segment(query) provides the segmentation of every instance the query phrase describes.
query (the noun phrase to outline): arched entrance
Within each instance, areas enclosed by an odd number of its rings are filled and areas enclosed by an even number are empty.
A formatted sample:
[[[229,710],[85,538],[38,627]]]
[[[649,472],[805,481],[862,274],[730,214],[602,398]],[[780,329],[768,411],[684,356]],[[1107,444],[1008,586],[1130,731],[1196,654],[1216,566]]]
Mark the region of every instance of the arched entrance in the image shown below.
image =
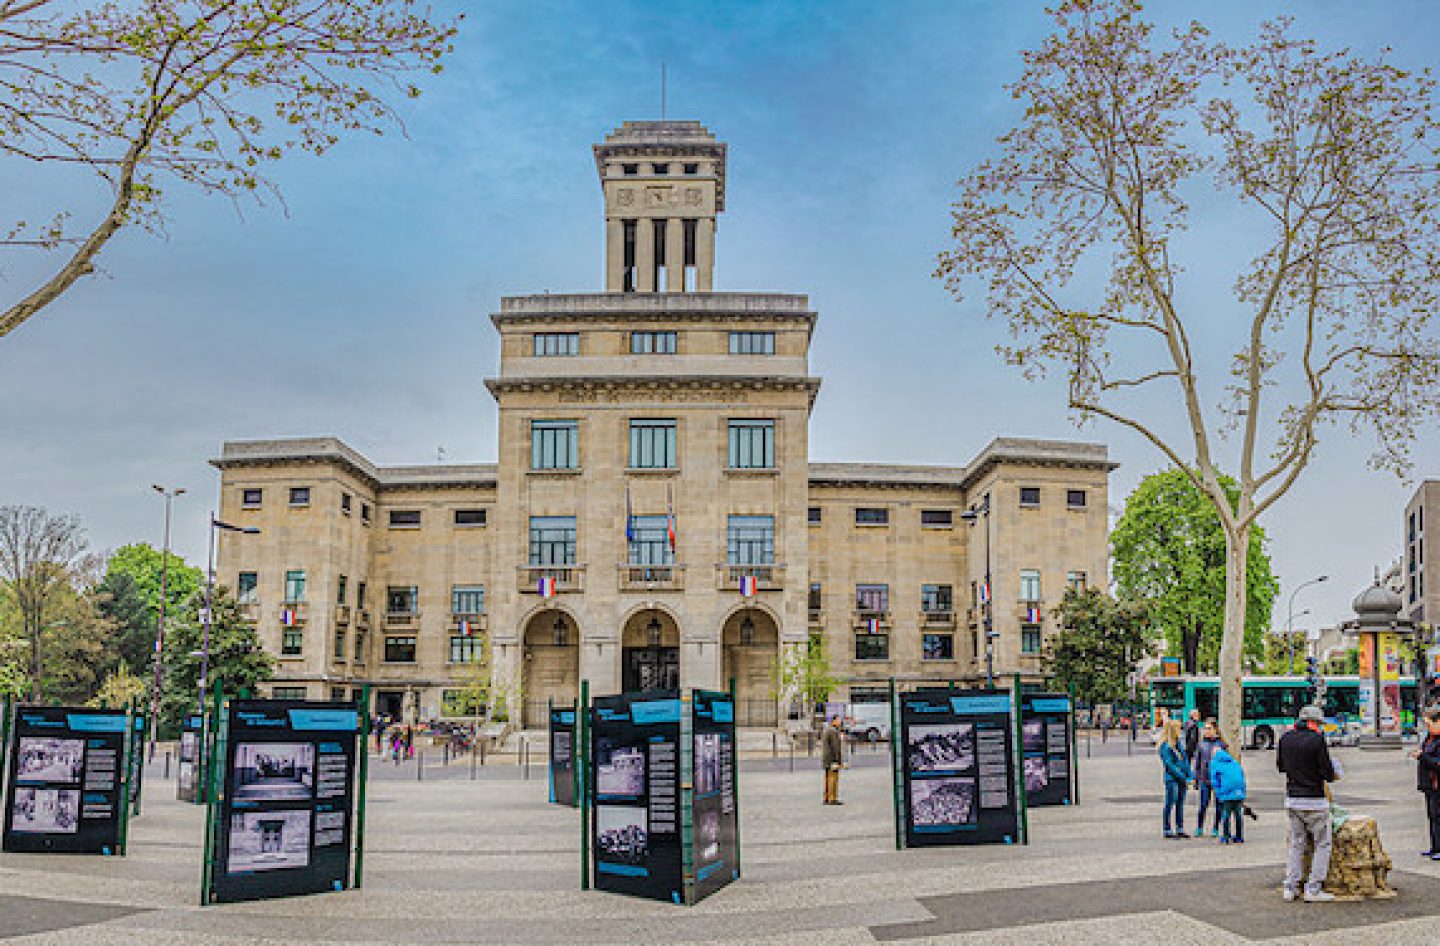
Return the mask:
[[[644,609],[630,616],[623,629],[621,676],[622,690],[626,692],[653,689],[667,689],[678,690],[680,685],[679,662],[679,629],[673,617],[660,609]]]
[[[725,621],[722,632],[723,663],[722,668],[722,686],[728,686],[731,678],[736,681],[736,725],[768,727],[778,725],[778,701],[775,675],[779,649],[778,627],[773,617],[761,608],[745,607],[731,614]]]
[[[558,609],[546,609],[534,614],[527,623],[523,639],[523,725],[529,729],[548,725],[547,711],[549,703],[568,704],[578,699],[579,660],[579,629],[572,615]]]

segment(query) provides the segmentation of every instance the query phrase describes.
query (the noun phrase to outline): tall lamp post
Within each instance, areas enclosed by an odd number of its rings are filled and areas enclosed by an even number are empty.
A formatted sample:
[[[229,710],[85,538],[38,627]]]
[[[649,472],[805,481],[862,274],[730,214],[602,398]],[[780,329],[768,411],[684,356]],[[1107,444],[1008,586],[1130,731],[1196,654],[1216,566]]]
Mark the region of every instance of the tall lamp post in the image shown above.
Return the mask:
[[[152,698],[150,708],[150,750],[152,760],[155,749],[162,678],[162,658],[166,621],[168,586],[168,560],[173,500],[187,491],[183,488],[168,489],[158,484],[152,484],[152,488],[165,498],[165,514],[162,553],[162,571],[158,623],[153,658]]]
[[[980,503],[972,506],[961,514],[961,518],[973,525],[983,517],[985,524],[985,539],[984,612],[984,620],[986,671],[987,688],[994,688],[994,639],[996,635],[993,629],[993,586],[991,582],[990,517],[990,496],[987,492]]]
[[[201,664],[199,679],[197,709],[200,715],[204,715],[205,699],[208,689],[208,674],[212,624],[213,620],[213,592],[215,572],[214,556],[217,530],[221,530],[245,534],[260,534],[261,530],[256,527],[241,527],[219,520],[212,511],[210,518],[210,526],[208,532],[208,541],[205,602],[203,616],[203,640],[200,654]]]
[[[1287,613],[1287,635],[1289,639],[1289,645],[1287,661],[1289,674],[1294,675],[1294,610],[1295,598],[1302,589],[1328,580],[1328,575],[1322,575],[1300,584],[1291,592]]]

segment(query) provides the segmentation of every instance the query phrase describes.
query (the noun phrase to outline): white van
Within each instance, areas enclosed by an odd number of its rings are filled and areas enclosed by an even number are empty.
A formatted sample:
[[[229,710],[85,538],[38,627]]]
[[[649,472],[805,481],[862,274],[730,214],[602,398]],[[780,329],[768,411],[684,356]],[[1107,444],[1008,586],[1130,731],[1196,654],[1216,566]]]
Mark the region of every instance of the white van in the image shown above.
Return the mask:
[[[847,734],[872,742],[889,739],[891,727],[891,706],[887,703],[851,703],[848,707],[844,727]]]

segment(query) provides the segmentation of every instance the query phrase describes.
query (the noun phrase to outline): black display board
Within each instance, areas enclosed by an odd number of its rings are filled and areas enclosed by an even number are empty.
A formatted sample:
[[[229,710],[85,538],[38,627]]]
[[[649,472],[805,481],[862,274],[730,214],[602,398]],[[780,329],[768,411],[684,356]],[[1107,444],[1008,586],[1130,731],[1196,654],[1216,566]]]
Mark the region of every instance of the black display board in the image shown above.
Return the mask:
[[[16,711],[10,737],[8,786],[4,808],[3,849],[8,852],[122,854],[127,813],[123,783],[127,762],[127,715],[124,711],[83,708],[19,706]]]
[[[904,836],[907,847],[1025,842],[1024,822],[1020,812],[1020,789],[1017,776],[1013,703],[1009,692],[994,690],[921,690],[900,695],[901,738],[894,750],[903,754],[899,761],[903,777]]]
[[[361,720],[358,707],[338,707],[333,703],[275,700],[240,700],[230,702],[222,742],[224,755],[223,787],[212,814],[216,827],[210,901],[223,902],[260,899],[344,889],[348,888],[355,806],[355,769]]]
[[[145,753],[147,743],[146,734],[147,719],[144,715],[136,714],[132,719],[134,734],[128,756],[128,782],[132,816],[141,815],[141,798]]]
[[[589,754],[593,775],[589,788],[593,802],[590,813],[595,885],[597,889],[680,903],[684,902],[680,826],[680,779],[681,701],[676,690],[657,690],[594,699]]]
[[[733,701],[729,693],[695,690],[692,699],[692,788],[691,815],[693,884],[688,902],[695,903],[740,877],[738,825],[738,804],[736,794],[736,740]]]
[[[1072,752],[1072,709],[1070,695],[1063,693],[1023,693],[1021,697],[1021,749],[1026,802],[1031,807],[1067,805],[1074,803],[1074,760]]]
[[[202,750],[201,743],[203,727],[203,718],[197,714],[186,715],[182,725],[178,750],[177,773],[177,799],[192,803],[203,799],[203,792],[200,788],[202,776]]]
[[[576,791],[575,742],[576,714],[574,707],[562,708],[551,707],[549,715],[549,802],[573,807],[577,804]]]

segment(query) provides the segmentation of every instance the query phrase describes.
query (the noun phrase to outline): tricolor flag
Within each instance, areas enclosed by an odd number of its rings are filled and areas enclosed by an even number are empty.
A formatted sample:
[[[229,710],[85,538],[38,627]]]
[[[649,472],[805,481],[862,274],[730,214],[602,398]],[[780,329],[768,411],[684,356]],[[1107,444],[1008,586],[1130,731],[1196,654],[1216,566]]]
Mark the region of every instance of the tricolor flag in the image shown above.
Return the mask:
[[[866,619],[866,632],[869,634],[877,634],[881,631],[880,624],[880,619],[877,617],[870,617]]]
[[[670,551],[673,555],[676,549],[676,521],[673,503],[673,493],[668,483],[667,486],[667,514],[666,521],[667,535]]]
[[[554,597],[557,589],[555,577],[539,577],[538,584],[538,592],[541,597],[548,598]]]
[[[635,532],[634,527],[630,486],[627,481],[626,488],[626,511],[625,536],[627,543],[633,543],[635,538]]]
[[[473,630],[472,623],[469,619],[463,618],[459,620],[459,631],[462,636],[469,637],[473,635]]]
[[[988,603],[991,597],[990,593],[990,589],[988,581],[982,581],[979,585],[979,599],[981,603]]]
[[[281,610],[280,615],[280,620],[283,626],[290,627],[295,625],[297,621],[296,611],[292,609],[286,608]]]
[[[1041,609],[1037,606],[1027,606],[1026,611],[1026,623],[1037,624],[1041,622]]]
[[[758,578],[753,575],[742,575],[740,578],[740,593],[745,597],[752,597],[758,592]]]

